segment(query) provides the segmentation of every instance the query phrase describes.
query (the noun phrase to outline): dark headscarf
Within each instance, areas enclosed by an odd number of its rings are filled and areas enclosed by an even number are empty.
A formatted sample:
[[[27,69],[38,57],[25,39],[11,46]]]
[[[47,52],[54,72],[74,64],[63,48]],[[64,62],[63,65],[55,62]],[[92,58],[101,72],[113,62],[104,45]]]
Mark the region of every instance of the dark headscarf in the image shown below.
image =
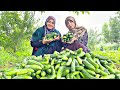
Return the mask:
[[[87,30],[85,27],[81,26],[77,26],[75,18],[71,16],[69,16],[65,19],[65,23],[67,27],[68,20],[69,21],[73,21],[71,22],[75,23],[75,28],[71,29],[72,30],[69,29],[70,32],[73,33],[74,37],[78,38],[77,39],[83,36],[84,34]]]
[[[45,29],[45,35],[48,34],[55,31],[53,30],[56,28],[54,28],[50,30],[47,28],[47,22],[52,19],[54,22],[54,26],[56,21],[55,18],[52,16],[50,16],[46,19],[44,27]]]

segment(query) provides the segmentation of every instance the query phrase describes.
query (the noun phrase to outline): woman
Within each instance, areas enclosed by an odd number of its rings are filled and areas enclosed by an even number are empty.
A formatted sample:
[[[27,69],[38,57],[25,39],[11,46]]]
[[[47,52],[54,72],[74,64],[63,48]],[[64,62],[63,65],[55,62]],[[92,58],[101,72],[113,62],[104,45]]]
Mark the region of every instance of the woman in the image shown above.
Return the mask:
[[[67,48],[74,51],[80,48],[83,48],[84,53],[85,52],[89,52],[89,51],[87,47],[88,40],[88,36],[87,29],[82,26],[80,26],[80,27],[76,25],[76,22],[74,17],[70,16],[68,16],[65,21],[66,26],[69,30],[69,32],[73,33],[73,37],[71,41],[72,44],[67,43],[63,43],[64,48]]]
[[[51,54],[55,51],[56,51],[60,52],[62,47],[62,43],[60,37],[61,37],[61,33],[57,30],[55,28],[55,18],[53,16],[49,16],[46,20],[45,25],[39,28],[33,33],[31,41],[31,45],[33,48],[33,50],[32,55],[39,56],[40,55],[44,56],[44,54]],[[46,40],[45,38],[46,34],[50,34],[51,33],[54,32],[58,34],[58,35],[55,39],[51,40]]]

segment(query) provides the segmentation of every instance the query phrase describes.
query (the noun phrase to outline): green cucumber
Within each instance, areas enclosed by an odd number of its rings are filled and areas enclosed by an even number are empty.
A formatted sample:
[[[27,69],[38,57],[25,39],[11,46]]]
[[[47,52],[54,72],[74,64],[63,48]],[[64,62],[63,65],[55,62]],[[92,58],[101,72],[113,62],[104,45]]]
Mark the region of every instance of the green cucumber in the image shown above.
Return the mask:
[[[91,79],[97,79],[97,78],[90,74],[85,70],[83,70],[81,71],[86,78]]]
[[[73,59],[71,66],[71,72],[74,72],[75,70],[75,59]]]
[[[70,66],[72,62],[72,58],[69,58],[67,64],[66,62],[66,66]]]
[[[65,66],[60,66],[57,73],[57,79],[60,79],[62,76]]]
[[[106,76],[103,76],[99,79],[115,79],[115,75],[114,74],[110,74]]]
[[[79,64],[82,64],[82,61],[79,56],[76,56],[77,61],[78,59]]]
[[[87,61],[92,64],[95,68],[99,68],[99,65],[92,60],[92,58],[87,58]]]
[[[86,65],[84,66],[91,70],[95,70],[95,67],[86,60],[83,60],[83,64]]]

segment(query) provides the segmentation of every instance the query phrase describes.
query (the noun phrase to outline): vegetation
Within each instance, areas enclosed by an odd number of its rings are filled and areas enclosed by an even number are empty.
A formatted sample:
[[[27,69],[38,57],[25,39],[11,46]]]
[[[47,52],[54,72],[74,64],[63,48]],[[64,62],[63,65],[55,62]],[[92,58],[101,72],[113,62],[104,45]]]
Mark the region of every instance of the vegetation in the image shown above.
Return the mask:
[[[0,68],[8,68],[17,64],[18,63],[22,62],[25,57],[30,56],[31,56],[32,51],[32,47],[30,45],[30,39],[32,34],[37,27],[35,27],[35,23],[36,25],[39,21],[40,20],[36,20],[35,17],[36,12],[34,11],[1,11],[0,14]],[[115,17],[111,17],[109,23],[104,23],[102,30],[102,33],[99,33],[98,30],[94,29],[88,30],[91,32],[88,32],[89,36],[89,42],[88,46],[93,53],[97,53],[101,55],[106,56],[110,59],[119,63],[120,57],[120,36],[120,12],[117,12]],[[90,12],[78,11],[74,11],[72,12],[78,15],[82,13],[83,14],[87,13],[90,14]],[[42,15],[45,11],[40,11]]]

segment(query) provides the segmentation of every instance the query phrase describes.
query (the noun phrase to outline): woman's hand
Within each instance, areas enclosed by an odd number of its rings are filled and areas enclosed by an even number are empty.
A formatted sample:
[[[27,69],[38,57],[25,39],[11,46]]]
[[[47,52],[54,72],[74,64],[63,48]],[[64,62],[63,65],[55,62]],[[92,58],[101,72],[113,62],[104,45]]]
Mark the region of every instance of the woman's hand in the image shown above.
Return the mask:
[[[54,37],[53,41],[60,40],[60,36],[59,36],[55,38]]]
[[[45,37],[42,42],[44,44],[48,44],[54,40],[47,40]]]
[[[71,41],[71,43],[72,43],[78,39],[74,37],[73,37]]]

